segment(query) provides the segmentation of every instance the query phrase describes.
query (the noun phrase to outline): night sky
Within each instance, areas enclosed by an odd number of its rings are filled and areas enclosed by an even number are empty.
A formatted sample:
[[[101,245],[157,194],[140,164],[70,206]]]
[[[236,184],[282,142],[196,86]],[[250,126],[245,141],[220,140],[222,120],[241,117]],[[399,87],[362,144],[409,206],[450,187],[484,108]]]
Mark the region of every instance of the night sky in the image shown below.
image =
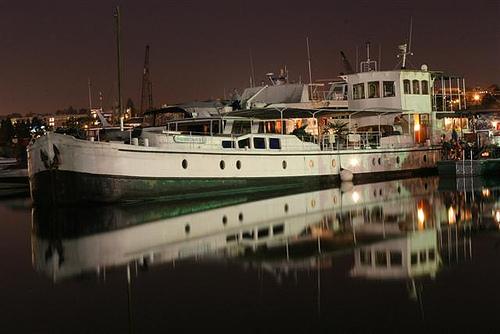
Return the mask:
[[[93,99],[97,100],[98,91],[102,91],[104,106],[109,107],[116,98],[116,58],[113,16],[115,6],[120,4],[122,17],[123,101],[130,97],[138,108],[140,104],[141,79],[145,45],[149,43],[154,105],[158,105],[222,97],[237,88],[240,92],[248,85],[250,73],[249,49],[252,53],[257,82],[268,72],[277,72],[286,64],[292,80],[308,78],[305,36],[310,38],[313,79],[335,78],[343,69],[339,54],[342,49],[354,66],[356,45],[360,47],[360,56],[365,54],[364,42],[371,41],[373,58],[378,58],[378,47],[382,46],[382,69],[393,69],[396,65],[397,45],[407,39],[411,15],[413,19],[412,64],[417,67],[424,63],[432,70],[442,70],[465,76],[467,87],[500,83],[500,0],[452,1],[446,0],[416,1],[214,1],[74,1],[0,1],[0,114],[17,113],[49,113],[72,106],[76,108],[88,108],[87,77],[92,80]]]

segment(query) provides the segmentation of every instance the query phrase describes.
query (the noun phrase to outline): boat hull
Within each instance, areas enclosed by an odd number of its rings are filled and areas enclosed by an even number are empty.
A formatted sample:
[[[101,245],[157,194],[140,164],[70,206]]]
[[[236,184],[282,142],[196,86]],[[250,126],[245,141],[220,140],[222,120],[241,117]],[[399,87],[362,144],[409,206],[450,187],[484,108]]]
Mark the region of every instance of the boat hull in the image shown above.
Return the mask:
[[[388,179],[401,176],[407,177],[425,170],[435,169],[440,152],[432,147],[327,151],[294,151],[222,150],[208,151],[199,149],[169,150],[164,147],[149,147],[119,143],[95,142],[76,139],[70,136],[50,133],[35,141],[28,149],[28,166],[31,194],[35,203],[71,204],[76,203],[134,201],[171,197],[175,198],[198,197],[245,192],[270,191],[295,187],[322,186],[333,186],[339,179],[340,169],[348,169],[354,176],[354,183],[365,180]]]

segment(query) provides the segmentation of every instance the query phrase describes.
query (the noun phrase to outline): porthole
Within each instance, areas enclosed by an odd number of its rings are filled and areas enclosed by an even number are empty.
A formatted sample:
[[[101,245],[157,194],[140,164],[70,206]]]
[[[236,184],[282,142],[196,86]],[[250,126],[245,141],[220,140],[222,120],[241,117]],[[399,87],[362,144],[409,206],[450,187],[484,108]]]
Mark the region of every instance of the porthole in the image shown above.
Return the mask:
[[[236,167],[238,170],[241,169],[241,162],[239,159],[236,163]]]
[[[182,167],[185,169],[187,169],[188,165],[188,163],[186,159],[182,160]]]
[[[334,158],[332,161],[332,167],[336,167],[336,161]]]
[[[221,160],[220,163],[220,169],[223,169],[221,170],[225,169],[225,164],[224,160]]]
[[[426,182],[424,185],[424,189],[427,190],[428,186]]]
[[[379,195],[382,196],[382,189],[379,190]]]
[[[375,189],[373,192],[373,196],[376,197],[377,196],[377,192]]]
[[[228,220],[226,215],[224,215],[222,219],[223,226],[224,225],[226,225]]]
[[[284,170],[285,169],[287,168],[287,163],[284,159],[282,162],[282,166]]]
[[[336,204],[337,203],[337,199],[335,195],[333,198],[333,203]]]
[[[313,160],[309,160],[309,167],[312,168],[314,167],[314,161]]]
[[[243,214],[241,213],[239,213],[238,218],[238,219],[241,223],[243,220]]]
[[[401,157],[397,156],[396,161],[397,164],[401,163],[400,162],[400,158]]]
[[[397,191],[400,195],[401,192],[401,188],[402,187],[398,186]]]
[[[378,160],[378,164],[381,165],[381,159],[379,156]]]
[[[424,153],[423,160],[425,163],[427,161],[427,157]]]
[[[289,208],[288,204],[285,204],[284,208],[284,212],[287,213],[289,209]]]
[[[375,166],[376,165],[376,161],[375,158],[372,158],[372,165]]]
[[[315,208],[316,202],[313,198],[310,203],[312,208]]]
[[[185,233],[188,234],[189,234],[190,230],[190,226],[191,225],[187,224],[185,226]]]

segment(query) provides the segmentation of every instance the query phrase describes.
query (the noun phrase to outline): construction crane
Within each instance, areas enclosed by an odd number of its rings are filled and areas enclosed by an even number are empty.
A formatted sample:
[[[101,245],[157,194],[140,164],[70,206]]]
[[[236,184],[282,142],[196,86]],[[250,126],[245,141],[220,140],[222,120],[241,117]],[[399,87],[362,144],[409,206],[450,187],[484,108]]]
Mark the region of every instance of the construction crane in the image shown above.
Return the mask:
[[[145,58],[144,65],[142,82],[141,97],[140,116],[143,116],[144,112],[153,109],[152,87],[152,83],[150,78],[149,59],[149,45],[146,45],[145,54]]]
[[[350,63],[345,55],[343,51],[340,51],[342,62],[343,65],[346,72],[345,74],[353,74],[354,72],[354,71]]]

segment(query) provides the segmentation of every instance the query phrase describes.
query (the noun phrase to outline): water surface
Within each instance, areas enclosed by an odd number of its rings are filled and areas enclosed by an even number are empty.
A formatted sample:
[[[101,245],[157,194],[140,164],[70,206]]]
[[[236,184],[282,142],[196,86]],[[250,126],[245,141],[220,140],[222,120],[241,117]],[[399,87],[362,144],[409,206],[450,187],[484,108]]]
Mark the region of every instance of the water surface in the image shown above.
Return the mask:
[[[464,183],[447,182],[432,176],[360,185],[343,184],[338,188],[311,190],[301,193],[274,193],[128,205],[78,208],[31,208],[31,201],[25,197],[3,198],[0,202],[0,247],[4,255],[0,281],[0,320],[5,332],[69,333],[154,332],[229,332],[233,333],[386,332],[499,332],[500,294],[498,288],[500,280],[500,183],[489,180],[468,180]]]

